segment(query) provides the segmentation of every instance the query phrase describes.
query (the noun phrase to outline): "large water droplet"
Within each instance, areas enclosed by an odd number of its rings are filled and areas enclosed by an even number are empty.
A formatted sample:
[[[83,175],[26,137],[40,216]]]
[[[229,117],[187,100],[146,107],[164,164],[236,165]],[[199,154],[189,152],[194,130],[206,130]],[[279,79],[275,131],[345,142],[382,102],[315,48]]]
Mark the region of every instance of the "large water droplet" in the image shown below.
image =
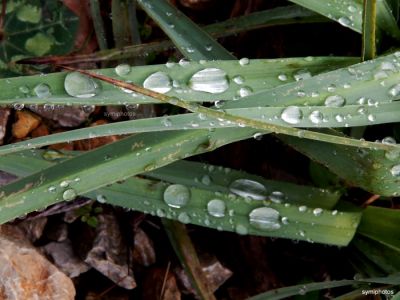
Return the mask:
[[[290,124],[298,124],[301,120],[303,115],[302,112],[299,107],[295,106],[289,106],[282,111],[281,116],[282,120]]]
[[[65,90],[70,96],[80,98],[88,98],[93,97],[100,92],[100,86],[91,78],[85,75],[78,72],[72,72],[67,74],[65,78],[64,85]]]
[[[201,91],[210,93],[215,94],[225,92],[229,88],[229,84],[228,79],[226,72],[220,69],[216,68],[207,68],[197,72],[193,75],[189,81],[190,88],[196,91]]]
[[[229,189],[231,192],[239,196],[252,199],[255,200],[265,200],[267,197],[267,191],[264,185],[256,181],[251,180],[247,179],[237,179],[230,184]]]
[[[147,77],[144,82],[143,85],[144,88],[160,93],[165,93],[169,92],[172,88],[172,85],[170,77],[165,73],[160,71],[155,73],[154,73]]]
[[[383,137],[382,142],[384,144],[396,144],[396,141],[393,137],[389,136],[384,138]]]
[[[394,165],[390,170],[390,171],[392,175],[392,176],[396,177],[400,177],[400,164],[396,164],[398,165]]]
[[[189,202],[190,198],[190,191],[186,186],[179,184],[175,184],[168,186],[164,192],[163,198],[164,198],[165,203],[171,207],[178,208],[184,206]]]
[[[330,107],[340,107],[344,106],[345,102],[345,98],[339,95],[331,95],[333,96],[328,96],[325,100],[325,106]]]
[[[261,207],[252,210],[249,215],[249,220],[251,225],[256,228],[263,230],[276,230],[280,228],[281,227],[280,220],[280,215],[278,211],[272,208],[268,207]]]
[[[126,64],[119,64],[119,65],[115,67],[115,71],[117,75],[122,76],[128,75],[131,71],[131,69],[130,65]]]
[[[220,218],[225,216],[226,207],[225,202],[219,199],[212,199],[214,200],[210,200],[207,205],[207,210],[210,215],[216,217]]]
[[[77,195],[75,190],[73,189],[68,189],[64,191],[62,196],[65,201],[70,201],[75,199]]]
[[[34,87],[34,93],[35,93],[37,97],[42,98],[47,98],[51,96],[51,94],[50,87],[46,84],[42,83],[37,85]]]

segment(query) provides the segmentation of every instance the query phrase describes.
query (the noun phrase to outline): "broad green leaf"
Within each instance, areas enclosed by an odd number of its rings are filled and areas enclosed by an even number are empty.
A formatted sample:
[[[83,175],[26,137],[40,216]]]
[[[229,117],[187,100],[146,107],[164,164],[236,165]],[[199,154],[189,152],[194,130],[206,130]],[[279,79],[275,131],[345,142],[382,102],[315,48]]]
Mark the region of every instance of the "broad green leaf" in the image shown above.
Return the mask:
[[[48,0],[44,1],[34,0],[30,1],[22,0],[15,0],[11,1],[2,1],[7,4],[4,26],[0,42],[1,49],[0,58],[0,71],[1,77],[8,77],[16,74],[9,71],[10,66],[12,71],[19,71],[8,63],[29,56],[40,56],[52,54],[64,54],[69,52],[73,47],[75,38],[75,34],[78,28],[78,18],[59,1]]]
[[[400,164],[400,151],[396,150],[390,151],[358,149],[341,145],[337,145],[315,141],[310,141],[292,137],[284,136],[280,136],[281,139],[300,152],[306,155],[312,159],[324,165],[341,178],[345,180],[348,185],[352,185],[363,188],[369,192],[385,196],[398,196],[400,193],[400,174],[398,171]]]
[[[310,187],[294,185],[289,183],[266,180],[260,177],[221,167],[186,161],[180,161],[143,175],[147,177],[161,179],[161,182],[135,177],[130,178],[125,181],[90,192],[84,195],[111,204],[181,221],[217,229],[242,233],[290,238],[332,244],[344,245],[348,243],[354,233],[360,213],[354,212],[335,212],[331,210],[339,198],[340,194]],[[56,162],[43,159],[52,157],[50,151],[20,153],[4,157],[0,157],[1,169],[19,176],[29,176],[47,168]],[[253,209],[266,206],[278,210],[283,219],[279,219],[280,228],[273,230],[265,230],[249,225],[249,214]],[[173,209],[166,204],[163,196],[168,185],[165,182],[183,185],[189,188],[192,200],[180,209]],[[244,179],[261,184],[266,188],[258,196],[265,195],[266,202],[242,198],[234,195],[229,187],[239,179]],[[207,211],[216,212],[209,206],[210,201],[217,199],[225,203],[224,216],[215,217]],[[65,159],[62,153],[56,153],[57,162]],[[73,180],[67,180],[71,188],[78,184]],[[2,207],[2,214],[7,214],[7,207]],[[56,186],[57,189],[65,190],[69,188]],[[74,153],[63,154],[68,158]]]
[[[164,0],[138,0],[137,2],[156,23],[161,27],[165,34],[167,34],[174,43],[177,48],[181,51],[183,55],[197,61],[206,59],[210,60],[214,59],[227,60],[236,58],[232,54],[212,39],[209,35],[173,6]]]
[[[185,100],[192,101],[204,101],[229,100],[238,99],[241,88],[255,92],[282,84],[282,81],[278,78],[279,74],[286,74],[287,81],[292,81],[295,74],[302,69],[308,69],[315,74],[352,64],[357,60],[353,58],[318,57],[311,60],[296,58],[268,60],[253,60],[250,66],[243,67],[236,61],[191,62],[182,64],[174,63],[163,65],[154,65],[134,67],[124,73],[119,72],[120,76],[116,74],[116,69],[95,70],[100,74],[134,83],[142,86],[148,77],[154,74],[160,75],[167,80],[158,82],[159,88],[171,89],[167,95],[179,97],[184,96]],[[32,76],[18,77],[0,80],[0,88],[2,92],[0,96],[0,105],[22,103],[26,105],[33,104],[46,104],[89,105],[114,105],[158,102],[154,99],[134,94],[129,91],[123,91],[115,86],[98,82],[102,89],[97,89],[98,94],[88,98],[73,97],[66,92],[65,84],[74,91],[79,92],[79,87],[69,80],[65,83],[67,73],[52,73],[45,76]],[[228,82],[216,91],[210,87],[207,92],[200,88],[190,88],[193,83],[192,76],[198,72],[209,68],[221,70],[216,77],[211,77],[215,80]],[[46,84],[49,89],[49,93],[37,95],[34,88],[41,84]]]

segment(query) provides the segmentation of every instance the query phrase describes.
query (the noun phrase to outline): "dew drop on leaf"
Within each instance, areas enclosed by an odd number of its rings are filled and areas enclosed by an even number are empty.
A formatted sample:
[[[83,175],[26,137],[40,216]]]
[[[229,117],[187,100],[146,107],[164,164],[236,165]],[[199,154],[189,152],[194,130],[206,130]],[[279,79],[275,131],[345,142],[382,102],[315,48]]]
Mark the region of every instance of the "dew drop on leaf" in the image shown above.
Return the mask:
[[[172,82],[170,78],[166,73],[162,72],[159,71],[154,73],[147,77],[143,83],[143,87],[150,90],[163,94],[169,92],[172,88]]]
[[[289,106],[282,111],[281,115],[281,119],[285,122],[291,124],[297,124],[301,121],[303,116],[302,112],[299,107],[295,106]]]
[[[268,207],[261,207],[254,209],[250,212],[249,217],[249,221],[252,226],[258,229],[265,230],[276,230],[280,228],[281,227],[280,220],[280,215],[278,211],[272,208]]]
[[[64,191],[62,196],[64,201],[70,201],[75,199],[77,195],[75,190],[73,189],[68,189]]]
[[[51,93],[50,88],[47,84],[43,83],[36,85],[33,90],[35,94],[38,98],[47,98],[51,96]]]
[[[220,69],[216,68],[206,68],[195,73],[190,79],[188,84],[191,89],[197,91],[207,92],[212,94],[216,94],[225,92],[229,88],[229,84],[228,79],[226,72]]]
[[[190,195],[190,191],[186,186],[179,184],[173,184],[169,186],[168,186],[164,192],[163,198],[165,203],[169,206],[175,208],[179,208],[185,206],[189,201],[191,196]]]
[[[324,104],[328,107],[340,107],[344,106],[346,101],[344,100],[346,99],[339,95],[331,95],[333,96],[328,96],[325,100]]]
[[[78,72],[72,72],[67,74],[65,78],[64,85],[65,90],[70,96],[80,98],[90,98],[96,96],[100,91],[100,85],[91,78],[85,75]]]
[[[124,76],[128,75],[131,71],[131,69],[130,65],[126,64],[120,64],[115,67],[115,73],[119,76]]]
[[[230,192],[237,195],[245,198],[249,198],[255,200],[265,200],[267,197],[267,191],[264,185],[256,181],[247,179],[237,179],[232,182],[229,187]]]
[[[219,199],[213,199],[209,201],[207,205],[207,210],[208,212],[211,216],[220,218],[225,216],[226,206],[224,201]]]

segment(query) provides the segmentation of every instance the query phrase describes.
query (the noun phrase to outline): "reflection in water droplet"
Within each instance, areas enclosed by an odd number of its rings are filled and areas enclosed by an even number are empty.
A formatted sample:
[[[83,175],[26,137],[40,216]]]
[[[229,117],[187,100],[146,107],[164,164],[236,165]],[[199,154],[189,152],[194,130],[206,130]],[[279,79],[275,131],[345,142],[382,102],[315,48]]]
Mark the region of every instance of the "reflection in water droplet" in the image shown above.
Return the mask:
[[[189,87],[193,90],[206,92],[214,94],[221,93],[225,92],[229,87],[228,78],[226,72],[220,69],[216,68],[207,68],[197,72],[190,78],[189,83]]]
[[[173,184],[169,186],[168,186],[164,192],[163,199],[164,197],[164,202],[171,207],[178,208],[184,206],[189,202],[190,198],[190,191],[186,186],[179,184]]]
[[[67,74],[65,78],[64,85],[65,90],[70,96],[80,98],[88,98],[93,97],[100,92],[100,86],[91,78],[85,75],[78,72],[72,72]]]
[[[249,215],[249,220],[251,225],[256,228],[263,230],[276,230],[280,228],[281,227],[280,220],[280,215],[278,211],[272,208],[268,207],[261,207],[252,210]]]
[[[289,106],[282,111],[281,115],[281,119],[287,123],[292,124],[297,124],[301,121],[303,116],[302,112],[299,107],[295,106]]]
[[[147,77],[143,83],[143,87],[150,90],[160,93],[165,93],[169,92],[172,88],[172,83],[170,77],[165,73],[160,71],[155,73],[154,73]]]
[[[207,205],[207,210],[210,215],[216,217],[220,218],[225,216],[226,207],[225,202],[219,199],[212,199],[214,200],[210,200]]]
[[[239,196],[252,199],[255,200],[265,200],[267,197],[267,191],[264,185],[258,182],[252,180],[246,179],[237,179],[230,184],[229,189],[231,192]]]

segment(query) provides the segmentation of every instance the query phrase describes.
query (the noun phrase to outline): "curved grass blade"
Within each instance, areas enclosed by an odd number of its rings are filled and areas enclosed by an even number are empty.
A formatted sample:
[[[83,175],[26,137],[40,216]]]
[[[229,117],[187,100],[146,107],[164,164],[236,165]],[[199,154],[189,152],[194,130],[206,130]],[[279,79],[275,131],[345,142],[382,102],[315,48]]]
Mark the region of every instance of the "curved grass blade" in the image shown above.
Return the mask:
[[[368,283],[396,284],[396,280],[398,284],[400,279],[399,275],[392,275],[394,276],[382,277],[383,278],[378,277],[356,280],[340,280],[336,281],[316,282],[302,285],[298,285],[280,288],[263,293],[250,298],[247,300],[278,300],[297,295],[303,295],[308,292],[338,287],[353,285],[360,285]]]
[[[200,60],[205,59],[209,60],[217,58],[221,60],[227,60],[236,58],[232,54],[212,39],[209,35],[173,6],[164,0],[137,0],[138,3],[146,12],[161,28],[170,38],[183,55],[197,61]]]
[[[306,68],[315,73],[319,73],[349,65],[355,62],[356,58],[336,57],[317,57],[310,61],[300,58],[265,60],[256,60],[250,65],[243,68],[236,60],[232,61],[192,62],[183,64],[151,65],[147,66],[133,67],[129,73],[121,76],[117,75],[115,69],[94,70],[103,75],[131,82],[142,86],[144,82],[150,75],[159,72],[169,80],[165,87],[170,87],[168,95],[177,97],[183,94],[188,101],[199,101],[208,102],[222,99],[227,100],[237,99],[240,87],[249,87],[254,92],[273,87],[283,83],[278,79],[279,74],[287,74],[287,81],[294,80],[292,75],[301,69]],[[0,88],[2,92],[0,96],[0,105],[24,104],[25,106],[33,104],[82,105],[114,105],[129,104],[152,103],[156,102],[154,99],[133,94],[128,91],[124,91],[112,85],[97,83],[102,87],[98,94],[89,98],[71,97],[65,90],[65,73],[51,73],[53,74],[9,78],[0,80]],[[218,93],[212,93],[190,89],[190,79],[196,72],[211,68],[222,69],[220,79],[228,81],[227,89]],[[35,92],[35,87],[41,84],[47,84],[51,93],[38,96]],[[240,84],[235,83],[234,79],[238,74],[243,78],[244,82]],[[173,82],[180,87],[172,87]]]
[[[400,195],[399,174],[396,170],[400,167],[400,150],[394,150],[390,151],[357,149],[357,148],[331,144],[314,141],[307,141],[297,138],[286,136],[280,136],[281,139],[300,152],[306,155],[312,159],[326,166],[334,173],[346,181],[350,185],[358,186],[372,193],[385,196],[396,196]]]
[[[93,20],[93,25],[95,32],[98,45],[101,50],[108,49],[108,48],[105,30],[100,8],[100,1],[98,0],[90,0],[90,8],[91,16]]]
[[[388,34],[392,37],[399,41],[400,38],[400,32],[395,16],[394,16],[391,8],[387,2],[386,0],[380,0],[382,1],[377,1],[377,18],[378,24],[382,31]]]
[[[220,38],[256,29],[282,25],[328,22],[330,20],[322,16],[300,6],[294,5],[292,6],[279,7],[263,11],[256,12],[246,15],[202,27],[202,29],[215,38]],[[164,41],[148,43],[144,44],[127,46],[117,49],[102,50],[95,53],[75,55],[38,57],[19,60],[18,63],[31,64],[73,64],[89,62],[99,62],[103,61],[128,59],[138,57],[142,57],[150,53],[157,53],[174,48],[173,42],[165,40]]]
[[[185,114],[126,121],[79,129],[74,130],[31,139],[7,145],[0,146],[0,155],[3,155],[27,149],[31,149],[54,144],[98,137],[129,134],[147,132],[155,132],[187,129],[188,130],[239,127],[237,124],[208,118],[201,114]],[[369,125],[370,121],[365,113],[367,111],[375,116],[374,124],[397,122],[399,118],[400,110],[400,102],[382,104],[378,107],[365,105],[340,107],[339,108],[321,107],[301,107],[300,110],[304,118],[295,126],[301,128],[328,128],[362,126]],[[279,118],[285,107],[264,107],[260,108],[227,109],[226,112],[231,114],[259,120],[263,121],[267,120],[270,124],[285,125],[287,124]],[[260,132],[259,135],[269,132]]]
[[[190,279],[191,282],[197,292],[197,296],[201,299],[208,300],[215,300],[216,298],[213,294],[207,279],[203,271],[194,246],[192,243],[189,235],[184,224],[165,219],[163,219],[163,225],[176,254]]]
[[[134,177],[130,178],[125,181],[98,189],[83,195],[111,204],[152,214],[198,225],[228,231],[234,231],[244,234],[249,234],[273,236],[339,245],[345,245],[352,239],[361,215],[357,212],[334,212],[330,210],[335,204],[340,196],[338,193],[281,182],[269,181],[256,176],[233,170],[226,173],[226,169],[220,170],[215,166],[185,161],[181,161],[144,175],[164,180],[157,181]],[[232,180],[244,178],[257,181],[267,187],[267,192],[279,190],[284,192],[284,202],[278,204],[275,192],[273,200],[267,205],[279,212],[283,218],[279,227],[274,230],[265,230],[249,225],[248,215],[254,208],[264,207],[267,202],[252,200],[236,196],[229,191],[229,182],[223,178],[223,174]],[[2,169],[16,175],[28,175],[41,170],[46,170],[55,163],[44,160],[40,152],[28,152],[0,158]],[[178,209],[169,207],[164,200],[164,193],[167,186],[166,182],[183,185],[189,188],[192,200],[185,206]],[[225,202],[224,216],[215,217],[207,212],[208,203],[215,198]],[[205,170],[212,180],[208,185],[195,179],[201,170]],[[9,208],[3,206],[0,215],[7,214]],[[316,215],[313,206],[325,209]],[[187,173],[182,174],[182,167],[186,167]],[[301,197],[303,193],[307,194],[307,198]]]
[[[363,16],[362,39],[362,61],[369,60],[375,58],[376,52],[376,0],[364,0],[363,11]]]
[[[340,191],[333,191],[273,180],[267,180],[262,177],[235,170],[228,168],[195,162],[189,161],[181,160],[150,172],[144,173],[141,175],[154,180],[156,179],[167,182],[180,184],[209,191],[215,193],[222,193],[228,195],[230,192],[229,187],[231,183],[238,179],[248,179],[262,184],[265,188],[265,195],[266,199],[272,199],[276,202],[286,202],[292,205],[300,206],[305,205],[311,208],[319,208],[330,210],[334,208],[341,196]],[[22,177],[32,174],[60,162],[81,154],[75,151],[65,153],[52,150],[38,150],[36,151],[26,151],[11,155],[0,157],[0,170]]]

